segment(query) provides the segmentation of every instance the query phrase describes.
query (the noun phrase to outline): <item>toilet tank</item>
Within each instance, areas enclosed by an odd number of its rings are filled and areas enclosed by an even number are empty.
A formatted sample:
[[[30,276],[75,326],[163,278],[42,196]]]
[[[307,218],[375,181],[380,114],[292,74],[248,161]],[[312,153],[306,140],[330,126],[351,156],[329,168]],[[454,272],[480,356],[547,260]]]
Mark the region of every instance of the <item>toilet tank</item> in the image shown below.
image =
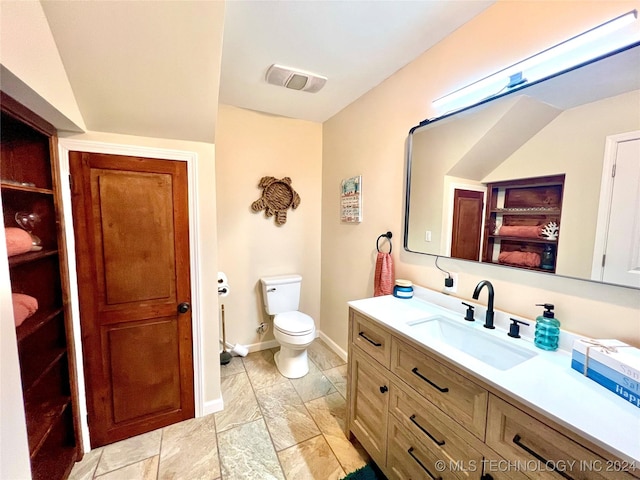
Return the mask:
[[[290,311],[298,311],[301,285],[302,276],[295,274],[285,275],[263,277],[260,279],[262,286],[264,307],[268,314],[273,315]]]

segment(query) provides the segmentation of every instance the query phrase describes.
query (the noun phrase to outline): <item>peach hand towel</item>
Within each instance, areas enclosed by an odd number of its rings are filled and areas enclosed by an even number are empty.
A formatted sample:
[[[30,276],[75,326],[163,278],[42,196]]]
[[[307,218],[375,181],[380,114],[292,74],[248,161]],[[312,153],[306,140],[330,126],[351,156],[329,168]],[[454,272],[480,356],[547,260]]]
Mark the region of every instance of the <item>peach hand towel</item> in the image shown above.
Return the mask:
[[[499,230],[499,235],[506,236],[518,237],[527,238],[539,238],[543,227],[541,226],[514,225],[513,226],[502,225]]]
[[[20,228],[14,228],[10,227],[5,229],[5,233],[8,257],[20,254],[25,253],[30,251],[32,246],[32,237],[28,232]]]
[[[37,311],[38,307],[37,299],[28,295],[17,293],[12,293],[12,298],[14,317],[14,322],[16,327],[20,326],[23,322]]]
[[[532,252],[512,251],[510,252],[501,252],[498,259],[499,263],[504,263],[514,265],[524,266],[531,267],[539,267],[541,262],[541,258],[539,254]]]
[[[393,293],[394,281],[394,267],[391,254],[387,253],[379,252],[377,256],[374,281],[374,296],[389,295]]]

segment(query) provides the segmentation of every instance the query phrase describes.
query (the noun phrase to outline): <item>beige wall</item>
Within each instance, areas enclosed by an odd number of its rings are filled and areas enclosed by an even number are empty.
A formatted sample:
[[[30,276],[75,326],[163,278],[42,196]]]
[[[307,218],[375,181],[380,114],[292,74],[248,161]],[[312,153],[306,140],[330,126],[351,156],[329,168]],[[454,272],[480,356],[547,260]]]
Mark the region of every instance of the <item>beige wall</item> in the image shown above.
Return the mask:
[[[417,284],[439,290],[443,288],[443,274],[434,268],[434,257],[404,252],[402,248],[405,143],[409,129],[423,119],[436,116],[430,105],[433,99],[632,9],[638,7],[638,2],[616,2],[500,1],[332,118],[323,125],[322,303],[321,310],[323,331],[341,347],[347,348],[347,301],[372,295],[376,237],[388,229],[394,233],[394,257],[397,277],[410,279]],[[618,338],[640,346],[640,295],[634,290],[447,259],[439,261],[439,265],[459,274],[458,295],[461,299],[469,299],[476,283],[483,278],[491,279],[496,291],[496,308],[532,319],[540,313],[536,303],[550,302],[556,304],[557,315],[566,329],[600,338]],[[358,225],[340,225],[338,214],[338,189],[340,179],[359,174],[363,175],[364,221]]]
[[[218,210],[218,239],[219,269],[227,275],[231,288],[230,296],[219,300],[225,305],[227,342],[251,346],[273,340],[272,323],[264,311],[259,282],[261,276],[298,273],[303,277],[300,310],[312,316],[320,330],[320,275],[322,124],[278,117],[220,104],[216,137],[217,160],[215,173]],[[264,212],[252,213],[251,204],[260,198],[262,191],[258,184],[262,176],[291,177],[294,190],[301,196],[301,202],[297,209],[288,211],[287,222],[281,226],[275,225],[273,217],[266,218]],[[262,321],[268,322],[269,330],[266,335],[258,335],[256,329]]]

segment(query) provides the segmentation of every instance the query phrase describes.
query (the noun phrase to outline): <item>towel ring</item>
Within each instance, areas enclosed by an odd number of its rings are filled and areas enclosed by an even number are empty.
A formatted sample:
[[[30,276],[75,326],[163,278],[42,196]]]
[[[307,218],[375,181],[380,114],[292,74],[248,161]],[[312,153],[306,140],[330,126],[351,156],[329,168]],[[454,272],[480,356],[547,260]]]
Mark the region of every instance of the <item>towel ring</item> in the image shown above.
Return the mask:
[[[388,239],[390,248],[388,253],[391,254],[392,250],[391,237],[392,239],[392,232],[389,231],[385,233],[380,235],[377,239],[376,246],[378,252],[380,253],[379,243],[380,239],[384,237]]]

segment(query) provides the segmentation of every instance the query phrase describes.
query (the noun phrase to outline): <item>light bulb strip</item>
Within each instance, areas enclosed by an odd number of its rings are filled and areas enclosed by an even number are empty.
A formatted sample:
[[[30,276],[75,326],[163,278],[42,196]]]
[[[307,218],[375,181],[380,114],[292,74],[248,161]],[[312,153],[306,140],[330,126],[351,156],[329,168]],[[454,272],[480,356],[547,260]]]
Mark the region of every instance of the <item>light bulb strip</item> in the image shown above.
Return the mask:
[[[439,108],[481,91],[485,92],[492,91],[494,95],[508,87],[510,80],[514,75],[521,74],[526,70],[568,53],[604,37],[636,21],[638,15],[637,10],[632,10],[556,45],[501,70],[495,73],[437,99],[432,102],[433,107]],[[608,51],[616,50],[613,48]]]

